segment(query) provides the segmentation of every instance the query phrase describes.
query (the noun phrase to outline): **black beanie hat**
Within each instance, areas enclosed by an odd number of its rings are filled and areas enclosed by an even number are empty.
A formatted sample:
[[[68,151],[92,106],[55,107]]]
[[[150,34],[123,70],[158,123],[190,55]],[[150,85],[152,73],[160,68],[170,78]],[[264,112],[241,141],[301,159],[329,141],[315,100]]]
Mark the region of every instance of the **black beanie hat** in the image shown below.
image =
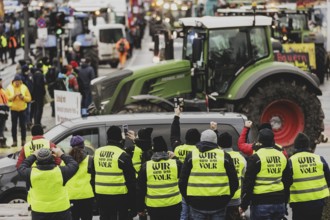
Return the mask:
[[[310,146],[310,140],[308,136],[306,134],[302,133],[298,133],[298,134],[294,141],[294,148],[298,149],[309,148]]]
[[[143,128],[138,131],[138,138],[141,140],[150,140],[151,142],[151,136],[153,129],[154,128],[149,127],[147,128]]]
[[[200,139],[201,135],[199,131],[195,128],[191,128],[193,129],[188,129],[185,136],[186,144],[193,145],[194,145],[199,142],[200,142]]]
[[[168,151],[166,142],[165,141],[163,137],[161,136],[157,136],[153,138],[153,151],[156,152],[160,152],[164,151],[166,152]]]
[[[32,136],[43,135],[44,133],[42,126],[40,124],[36,124],[32,126],[31,130],[31,134]]]
[[[120,128],[117,126],[110,126],[108,130],[107,131],[107,139],[108,141],[112,141],[119,142],[123,140],[122,136],[122,132]]]
[[[272,131],[272,127],[270,123],[262,123],[258,128],[259,131],[265,128],[271,129]]]
[[[262,144],[265,147],[269,147],[274,145],[275,143],[274,138],[274,134],[272,130],[268,128],[264,128],[259,131],[258,138],[258,142]]]
[[[225,133],[220,134],[218,138],[218,145],[222,148],[228,148],[232,147],[232,136],[227,132],[223,132]]]

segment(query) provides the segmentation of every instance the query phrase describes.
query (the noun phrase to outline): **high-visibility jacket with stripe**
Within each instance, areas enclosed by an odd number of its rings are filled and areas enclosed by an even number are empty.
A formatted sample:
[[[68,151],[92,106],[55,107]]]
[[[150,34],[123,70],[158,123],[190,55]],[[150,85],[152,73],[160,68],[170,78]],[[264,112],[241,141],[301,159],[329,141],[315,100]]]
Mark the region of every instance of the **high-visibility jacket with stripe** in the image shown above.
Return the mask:
[[[323,164],[320,156],[309,152],[299,152],[290,157],[292,163],[293,179],[293,183],[290,188],[290,203],[299,202],[303,202],[321,199],[325,198],[329,196],[329,191],[326,180],[324,175]]]
[[[17,46],[17,41],[15,37],[11,36],[9,39],[8,44],[8,48],[17,48],[18,44]]]
[[[185,159],[188,154],[189,153],[193,150],[197,148],[196,147],[195,145],[182,144],[184,145],[180,145],[175,148],[174,153],[177,158],[183,163]]]
[[[75,175],[66,183],[66,186],[70,200],[77,200],[82,199],[93,198],[94,194],[93,189],[90,182],[91,180],[91,175],[88,171],[88,164],[90,160],[90,156],[88,154],[83,161],[79,164],[79,168]]]
[[[142,154],[143,152],[141,148],[140,148],[136,145],[135,144],[134,149],[132,160],[133,166],[135,170],[136,174],[136,176],[139,171],[140,171],[142,162]]]
[[[260,157],[261,165],[260,172],[257,174],[255,184],[253,191],[254,194],[262,194],[275,192],[283,190],[284,188],[282,181],[282,174],[286,166],[287,160],[283,153],[273,148],[261,148],[255,153]]]
[[[220,149],[213,149],[209,151],[204,152],[200,152],[196,149],[192,151],[192,167],[190,175],[188,180],[187,193],[188,196],[217,196],[230,195],[229,179],[226,173],[225,167],[224,165],[225,161],[224,156],[224,151]]]
[[[125,180],[123,170],[119,168],[118,164],[118,160],[121,154],[126,152],[118,147],[109,145],[99,148],[95,152],[94,158],[95,176],[95,192],[99,194],[112,195],[127,194],[128,190],[125,184]]]
[[[178,184],[178,169],[176,161],[173,159],[168,159],[170,160],[152,161],[152,160],[147,162],[146,165],[147,189],[145,200],[146,205],[150,207],[165,207],[174,205],[180,203],[182,199],[179,189]]]
[[[239,182],[239,186],[237,191],[235,193],[231,200],[240,200],[241,195],[242,179],[243,175],[243,171],[245,167],[245,160],[243,156],[238,152],[236,151],[228,151],[227,153],[230,155],[233,160],[234,165],[236,170]]]
[[[70,204],[67,192],[63,184],[63,179],[62,174],[60,168],[57,166],[50,170],[40,170],[37,168],[32,168],[30,179],[31,181],[31,187],[29,191],[29,202],[33,211],[47,213],[64,211],[70,208]]]

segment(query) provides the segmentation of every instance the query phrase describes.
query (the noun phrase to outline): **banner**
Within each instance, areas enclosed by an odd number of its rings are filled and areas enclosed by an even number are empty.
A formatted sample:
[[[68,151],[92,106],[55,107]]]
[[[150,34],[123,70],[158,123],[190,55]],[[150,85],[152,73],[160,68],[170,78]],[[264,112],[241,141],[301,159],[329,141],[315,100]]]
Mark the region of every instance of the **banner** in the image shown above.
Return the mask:
[[[73,92],[56,90],[54,92],[55,112],[55,124],[59,124],[67,120],[81,117],[81,94],[77,92]]]
[[[315,44],[313,43],[296,43],[298,44],[292,43],[288,43],[290,44],[282,44],[284,52],[285,53],[308,53],[309,60],[309,64],[311,67],[311,69],[316,69],[316,60],[315,55],[316,53],[315,48]]]

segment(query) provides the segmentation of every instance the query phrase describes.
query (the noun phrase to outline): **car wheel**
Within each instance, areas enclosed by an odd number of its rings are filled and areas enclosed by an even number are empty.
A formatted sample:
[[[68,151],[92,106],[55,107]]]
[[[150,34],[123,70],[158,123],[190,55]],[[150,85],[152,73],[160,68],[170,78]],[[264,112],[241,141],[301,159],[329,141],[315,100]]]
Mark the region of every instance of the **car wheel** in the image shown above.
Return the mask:
[[[6,196],[1,202],[4,203],[16,204],[21,203],[27,203],[27,194],[20,192],[14,192],[16,193],[12,193]]]

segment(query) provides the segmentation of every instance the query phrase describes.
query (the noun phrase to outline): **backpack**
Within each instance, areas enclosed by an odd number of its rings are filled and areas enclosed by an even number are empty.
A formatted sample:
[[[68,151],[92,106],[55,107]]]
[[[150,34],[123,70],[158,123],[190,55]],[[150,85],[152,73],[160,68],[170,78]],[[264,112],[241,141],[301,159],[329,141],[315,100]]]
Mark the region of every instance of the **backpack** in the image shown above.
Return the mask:
[[[125,47],[125,43],[123,42],[124,41],[120,42],[118,50],[121,54],[122,53],[126,51]]]
[[[66,83],[67,77],[63,74],[59,73],[59,76],[56,78],[55,83],[54,89],[56,90],[67,91],[67,85],[66,87],[67,81]]]

